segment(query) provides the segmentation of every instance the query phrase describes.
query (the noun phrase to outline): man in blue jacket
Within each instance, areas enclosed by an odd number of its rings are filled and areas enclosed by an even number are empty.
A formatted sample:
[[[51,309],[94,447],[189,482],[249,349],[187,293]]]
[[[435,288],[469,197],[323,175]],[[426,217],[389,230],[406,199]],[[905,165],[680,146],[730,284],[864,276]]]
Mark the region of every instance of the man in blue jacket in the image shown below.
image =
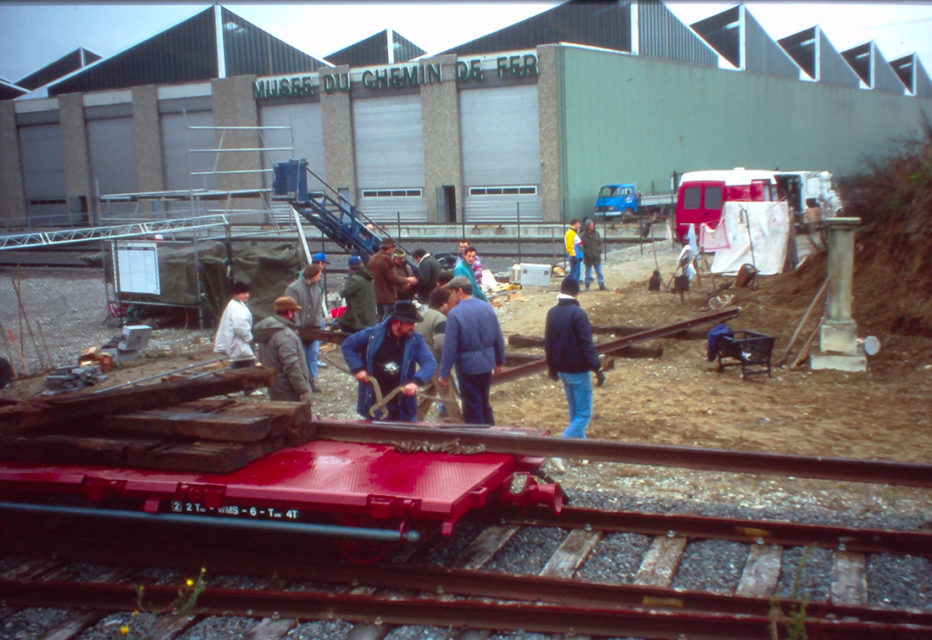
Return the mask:
[[[579,283],[571,274],[562,281],[556,305],[548,311],[545,328],[545,350],[550,378],[562,380],[569,407],[570,423],[562,435],[571,438],[586,438],[585,431],[591,419],[593,406],[593,388],[589,372],[595,372],[600,386],[604,381],[592,336],[591,326],[587,315],[578,303]]]
[[[455,363],[462,403],[463,419],[466,424],[494,425],[494,417],[490,399],[490,388],[492,373],[501,373],[505,359],[505,348],[502,330],[494,310],[490,304],[473,297],[473,286],[468,277],[458,275],[446,285],[452,291],[451,300],[456,303],[448,313],[438,381],[442,385],[448,384],[451,371]]]
[[[436,360],[421,334],[415,331],[415,324],[423,320],[412,301],[397,301],[392,308],[390,315],[377,325],[363,329],[349,336],[343,343],[341,349],[347,365],[359,383],[358,388],[357,411],[363,418],[408,422],[417,421],[417,388],[429,384],[437,368]],[[370,409],[378,402],[371,381],[376,381],[383,398],[400,386],[402,390],[371,415]]]

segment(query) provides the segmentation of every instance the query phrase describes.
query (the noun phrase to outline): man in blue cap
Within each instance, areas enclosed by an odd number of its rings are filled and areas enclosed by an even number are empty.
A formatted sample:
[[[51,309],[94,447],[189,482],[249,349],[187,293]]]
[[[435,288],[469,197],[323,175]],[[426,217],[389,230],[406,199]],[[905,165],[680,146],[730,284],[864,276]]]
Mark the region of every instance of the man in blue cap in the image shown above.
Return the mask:
[[[339,325],[342,330],[349,333],[354,333],[367,327],[375,325],[377,321],[377,312],[373,274],[358,255],[351,255],[348,260],[349,274],[340,294],[346,301],[346,309],[339,321]]]

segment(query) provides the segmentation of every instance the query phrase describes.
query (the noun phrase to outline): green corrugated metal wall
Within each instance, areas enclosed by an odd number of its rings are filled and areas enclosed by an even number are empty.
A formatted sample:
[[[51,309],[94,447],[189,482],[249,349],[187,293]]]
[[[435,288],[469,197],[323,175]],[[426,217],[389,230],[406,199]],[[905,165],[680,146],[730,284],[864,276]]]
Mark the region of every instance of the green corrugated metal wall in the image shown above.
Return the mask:
[[[932,119],[932,100],[681,64],[674,64],[616,53],[561,47],[557,57],[561,105],[561,196],[565,219],[590,215],[599,185],[611,182],[636,182],[643,193],[668,191],[671,172],[744,166],[749,168],[828,169],[838,176],[863,168],[863,159],[889,151],[890,141],[919,135],[922,109]]]

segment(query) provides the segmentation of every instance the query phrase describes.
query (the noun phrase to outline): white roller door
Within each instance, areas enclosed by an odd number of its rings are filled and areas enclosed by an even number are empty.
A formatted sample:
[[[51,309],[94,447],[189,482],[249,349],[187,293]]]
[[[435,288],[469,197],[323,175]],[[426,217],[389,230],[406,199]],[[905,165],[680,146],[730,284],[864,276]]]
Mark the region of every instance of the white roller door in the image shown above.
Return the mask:
[[[274,164],[293,159],[306,159],[310,169],[326,181],[326,173],[321,106],[319,102],[309,103],[274,105],[261,107],[260,120],[262,126],[279,126],[290,127],[289,131],[275,130],[262,132],[264,148],[293,146],[292,151],[272,151],[263,154],[263,167],[271,169]],[[272,174],[268,173],[266,177],[266,186],[271,188]],[[312,189],[317,187],[309,185]]]
[[[464,202],[465,220],[472,222],[490,222],[515,221],[519,214],[522,221],[537,221],[542,220],[539,130],[538,119],[538,93],[536,84],[460,91],[459,97],[465,198]]]
[[[33,224],[44,225],[53,222],[60,224],[66,219],[69,211],[66,195],[61,129],[58,123],[19,127],[18,133],[27,216]]]
[[[219,186],[217,175],[191,175],[195,171],[213,171],[216,158],[214,154],[204,153],[192,153],[191,149],[216,148],[217,142],[215,130],[188,130],[189,126],[214,126],[213,113],[203,112],[173,113],[162,114],[160,120],[165,178],[165,189],[170,190],[185,190],[193,188],[201,189],[205,188],[214,189]]]
[[[134,131],[132,116],[87,121],[87,130],[90,165],[95,188],[101,195],[110,194],[139,192],[139,187]],[[122,215],[134,211],[134,205],[130,203],[103,204],[103,214]]]
[[[378,221],[425,222],[426,216],[424,153],[420,94],[382,98],[360,99],[353,101],[354,145],[358,190],[357,207],[367,216]]]

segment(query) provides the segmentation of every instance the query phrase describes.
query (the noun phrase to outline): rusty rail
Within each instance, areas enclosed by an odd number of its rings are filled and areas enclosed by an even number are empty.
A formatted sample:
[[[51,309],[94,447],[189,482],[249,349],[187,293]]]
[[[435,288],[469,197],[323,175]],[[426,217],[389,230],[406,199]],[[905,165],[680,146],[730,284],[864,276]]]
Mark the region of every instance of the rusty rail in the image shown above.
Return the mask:
[[[739,316],[741,309],[737,308],[716,312],[681,322],[642,331],[604,343],[596,345],[596,354],[605,354],[620,350],[637,343],[660,338],[679,333],[695,326],[720,322]],[[496,385],[546,370],[547,364],[545,358],[536,361],[514,367],[492,377],[491,384]]]
[[[454,441],[465,447],[479,447],[486,451],[531,456],[576,458],[621,463],[755,474],[768,474],[853,482],[881,483],[932,488],[932,468],[931,464],[827,457],[621,442],[604,440],[544,437],[531,436],[516,428],[510,431],[505,428],[475,428],[468,425],[418,426],[402,423],[347,421],[318,419],[313,421],[320,439],[372,442],[389,444],[404,441],[423,443],[439,447]]]

